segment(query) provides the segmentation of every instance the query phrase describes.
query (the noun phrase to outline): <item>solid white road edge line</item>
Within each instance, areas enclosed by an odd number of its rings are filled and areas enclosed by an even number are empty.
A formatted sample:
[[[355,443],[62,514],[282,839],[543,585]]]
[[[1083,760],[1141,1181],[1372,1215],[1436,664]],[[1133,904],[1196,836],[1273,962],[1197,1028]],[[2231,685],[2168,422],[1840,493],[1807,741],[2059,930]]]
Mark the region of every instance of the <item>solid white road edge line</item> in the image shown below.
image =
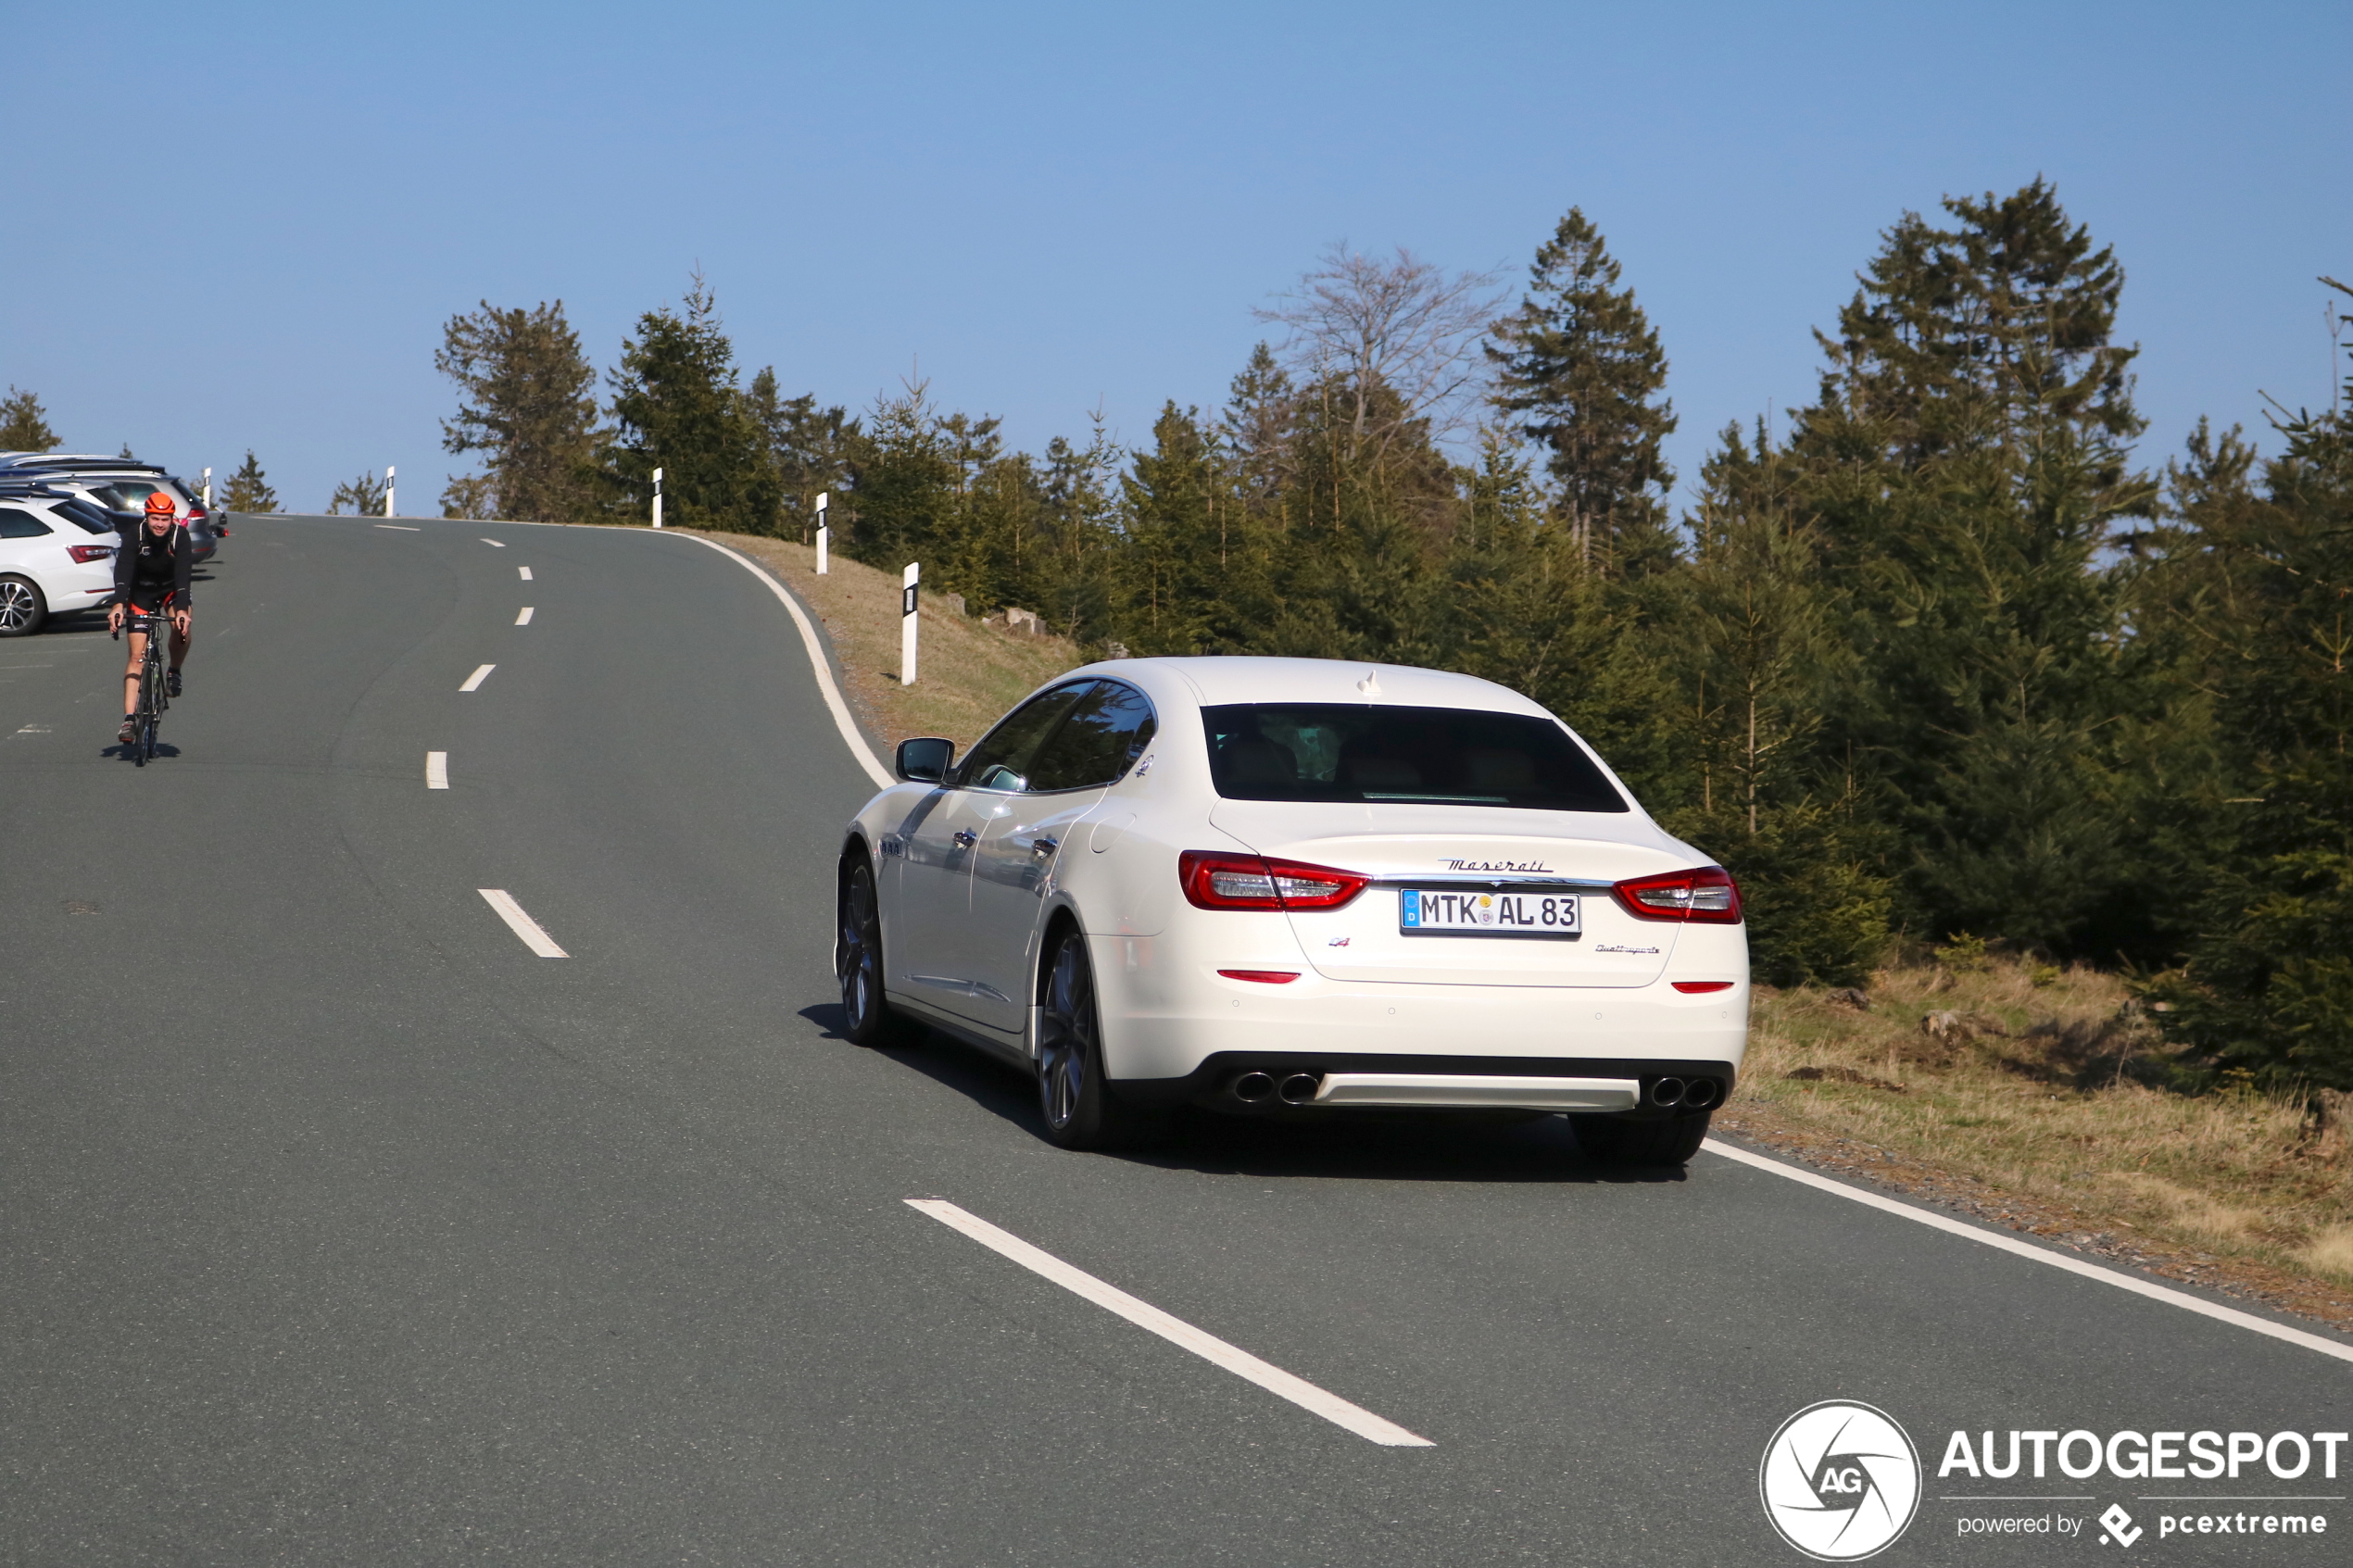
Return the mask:
[[[420,528],[405,525],[384,523],[379,523],[372,525],[379,529],[385,529],[396,531],[419,532]]]
[[[522,566],[518,568],[520,580],[527,582],[533,580],[532,569],[528,566]]]
[[[459,688],[461,693],[470,693],[478,689],[486,678],[496,668],[495,664],[486,663],[477,668]]]
[[[477,889],[480,894],[515,934],[535,954],[543,958],[565,958],[569,957],[505,890]]]
[[[779,582],[762,567],[739,553],[698,535],[682,534],[729,557],[767,584],[790,615],[799,629],[822,694],[851,754],[878,787],[887,788],[897,782],[891,773],[880,763],[860,732],[827,666],[821,640],[808,617]]]
[[[946,1200],[908,1198],[907,1204],[1066,1289],[1167,1340],[1376,1444],[1398,1447],[1435,1447],[1433,1443],[1195,1327],[1076,1268]]]
[[[428,789],[440,790],[448,790],[447,769],[447,753],[444,751],[429,751],[426,755],[426,783]]]
[[[2347,1361],[2353,1361],[2353,1347],[2204,1299],[2131,1274],[2070,1258],[2012,1237],[1846,1185],[1806,1170],[1709,1138],[1702,1146],[1717,1155],[1978,1243]]]
[[[531,621],[534,612],[534,607],[523,607],[520,609],[514,624],[519,626],[528,625]]]
[[[483,536],[480,541],[493,547],[507,547],[503,542]]]

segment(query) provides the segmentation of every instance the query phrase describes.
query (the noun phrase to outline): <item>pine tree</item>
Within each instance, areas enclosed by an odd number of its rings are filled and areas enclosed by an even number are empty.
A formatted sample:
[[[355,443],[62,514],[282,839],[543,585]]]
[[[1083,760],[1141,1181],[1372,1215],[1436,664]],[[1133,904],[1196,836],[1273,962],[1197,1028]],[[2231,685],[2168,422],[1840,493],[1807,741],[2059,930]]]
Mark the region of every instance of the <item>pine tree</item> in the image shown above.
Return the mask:
[[[363,516],[382,515],[386,498],[386,484],[375,477],[372,470],[364,470],[355,480],[337,484],[325,509],[325,515],[343,515],[348,507],[351,515]]]
[[[223,496],[223,509],[232,512],[253,514],[274,513],[277,509],[277,497],[253,451],[249,448],[242,464],[228,479]]]
[[[2125,370],[2133,351],[2110,344],[2122,269],[2064,215],[2050,186],[2038,181],[2010,197],[1947,200],[1956,226],[1940,231],[1910,213],[1887,233],[1826,346],[1822,388],[1773,464],[1793,515],[1820,543],[1821,564],[1842,594],[1844,637],[1862,656],[1865,678],[1832,696],[1826,737],[1890,804],[1889,825],[1913,852],[1902,872],[1909,920],[1931,935],[1962,929],[2063,947],[2113,952],[2139,906],[2158,896],[2126,852],[2111,800],[2117,712],[2133,703],[2124,617],[2129,573],[2102,569],[2097,554],[2124,520],[2149,512],[2154,486],[2129,468],[2130,440],[2140,428]]]
[[[789,520],[806,544],[813,538],[818,494],[842,490],[848,485],[849,457],[859,432],[859,421],[849,418],[843,407],[819,408],[813,395],[805,394],[789,399],[781,397],[773,366],[755,374],[746,396],[745,409],[760,434],[764,454],[777,482]]]
[[[764,447],[763,435],[736,383],[733,349],[717,314],[715,297],[698,271],[684,302],[684,314],[663,307],[641,315],[635,339],[624,340],[620,366],[611,375],[613,432],[604,450],[606,482],[621,504],[639,517],[649,515],[655,468],[664,470],[665,521],[683,525],[749,533],[774,533],[778,528],[782,490]]]
[[[2197,864],[2184,967],[2158,988],[2175,1005],[2168,1031],[2204,1049],[2217,1065],[2250,1071],[2279,1084],[2353,1088],[2353,420],[2338,409],[2275,420],[2288,449],[2263,468],[2259,488],[2246,482],[2255,454],[2234,437],[2194,437],[2188,465],[2174,471],[2175,546],[2153,574],[2177,579],[2149,619],[2151,634],[2179,651],[2185,688],[2210,696],[2214,771],[2188,776],[2179,802]]]
[[[494,308],[484,300],[475,313],[452,317],[445,326],[445,344],[435,356],[435,368],[458,383],[462,397],[455,419],[443,421],[443,445],[451,454],[485,453],[485,473],[455,479],[442,499],[447,515],[571,522],[593,517],[597,407],[593,394],[595,373],[558,300],[533,307]]]
[[[46,421],[45,411],[34,393],[10,386],[5,399],[0,399],[0,451],[47,452],[59,445],[59,438]]]
[[[1668,369],[1658,337],[1629,288],[1618,288],[1621,270],[1598,230],[1573,207],[1533,259],[1529,290],[1518,310],[1497,324],[1487,354],[1497,369],[1492,405],[1524,434],[1548,449],[1548,466],[1567,526],[1585,554],[1635,571],[1655,570],[1674,553],[1663,499],[1674,481],[1660,446],[1677,424],[1670,402],[1660,396]]]

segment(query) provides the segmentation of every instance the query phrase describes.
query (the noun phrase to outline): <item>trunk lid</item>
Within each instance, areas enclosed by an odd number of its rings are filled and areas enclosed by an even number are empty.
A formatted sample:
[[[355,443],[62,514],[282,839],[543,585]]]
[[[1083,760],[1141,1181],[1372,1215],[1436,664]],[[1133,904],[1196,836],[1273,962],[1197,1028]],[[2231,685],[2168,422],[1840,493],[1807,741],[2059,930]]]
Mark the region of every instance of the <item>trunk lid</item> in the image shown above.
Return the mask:
[[[1328,911],[1292,910],[1288,915],[1308,960],[1320,976],[1340,981],[1628,988],[1651,984],[1667,967],[1680,926],[1674,922],[1636,920],[1608,892],[1616,880],[1689,865],[1692,857],[1639,815],[1570,814],[1433,805],[1346,805],[1221,800],[1211,815],[1214,824],[1262,855],[1348,870],[1378,879],[1344,909]],[[1402,902],[1416,893],[1469,900],[1483,923],[1477,934],[1410,934],[1401,927]],[[1514,912],[1535,917],[1565,897],[1577,899],[1579,932],[1576,936],[1493,935],[1513,928]]]

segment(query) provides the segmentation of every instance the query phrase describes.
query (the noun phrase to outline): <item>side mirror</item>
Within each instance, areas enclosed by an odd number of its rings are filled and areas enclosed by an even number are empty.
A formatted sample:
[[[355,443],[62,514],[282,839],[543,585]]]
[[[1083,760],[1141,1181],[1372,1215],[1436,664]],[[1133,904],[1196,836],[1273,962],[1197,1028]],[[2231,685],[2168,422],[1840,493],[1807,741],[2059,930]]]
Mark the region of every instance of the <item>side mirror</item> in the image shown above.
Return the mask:
[[[917,737],[902,741],[897,748],[893,770],[901,781],[938,784],[944,782],[954,755],[954,743],[942,737]]]

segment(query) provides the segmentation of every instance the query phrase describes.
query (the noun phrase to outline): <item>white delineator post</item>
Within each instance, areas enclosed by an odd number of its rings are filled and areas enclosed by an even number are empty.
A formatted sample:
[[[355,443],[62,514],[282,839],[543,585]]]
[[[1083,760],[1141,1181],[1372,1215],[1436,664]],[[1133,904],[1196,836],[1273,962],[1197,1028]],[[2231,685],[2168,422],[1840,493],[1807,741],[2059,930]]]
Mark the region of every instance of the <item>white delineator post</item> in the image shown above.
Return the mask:
[[[829,493],[820,493],[816,499],[817,522],[815,533],[815,572],[820,575],[828,574],[828,553],[829,536],[827,520]]]
[[[388,464],[386,470],[386,485],[384,516],[388,519],[396,515],[396,470],[393,465]]]
[[[661,483],[663,477],[663,469],[658,468],[653,470],[654,494],[652,503],[652,527],[659,529],[663,527]]]
[[[905,567],[902,576],[902,610],[901,678],[902,685],[912,685],[917,678],[919,563],[911,563]]]
[[[208,511],[212,508],[213,501],[212,489],[212,469],[208,465],[202,471],[202,487],[201,495],[202,503]]]

